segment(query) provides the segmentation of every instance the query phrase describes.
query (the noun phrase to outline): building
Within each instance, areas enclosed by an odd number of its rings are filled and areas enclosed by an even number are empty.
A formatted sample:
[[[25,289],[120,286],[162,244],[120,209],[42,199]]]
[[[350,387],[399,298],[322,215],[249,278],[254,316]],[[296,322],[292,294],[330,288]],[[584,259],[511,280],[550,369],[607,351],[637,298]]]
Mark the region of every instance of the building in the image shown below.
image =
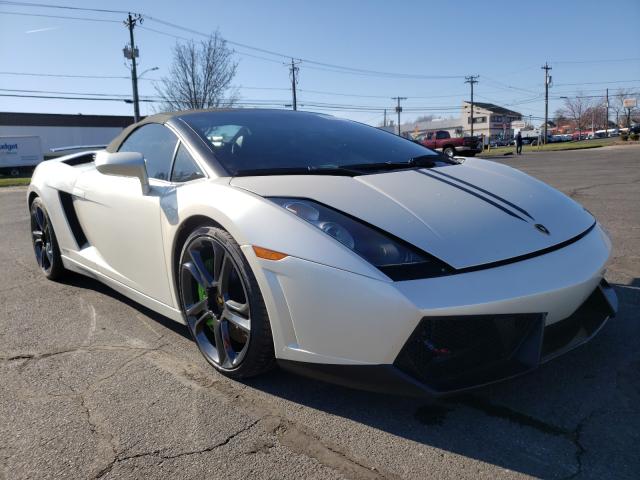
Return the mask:
[[[490,103],[474,102],[474,117],[473,132],[476,137],[482,135],[487,139],[495,140],[502,139],[508,140],[513,138],[514,133],[510,122],[522,120],[522,114]],[[471,103],[464,101],[462,105],[461,119],[464,126],[464,134],[470,135],[471,131]]]
[[[126,127],[133,123],[133,117],[125,116],[68,114],[51,114],[0,112],[0,136],[11,136],[32,135],[40,137],[44,154],[48,153],[52,148],[85,145],[106,145]]]

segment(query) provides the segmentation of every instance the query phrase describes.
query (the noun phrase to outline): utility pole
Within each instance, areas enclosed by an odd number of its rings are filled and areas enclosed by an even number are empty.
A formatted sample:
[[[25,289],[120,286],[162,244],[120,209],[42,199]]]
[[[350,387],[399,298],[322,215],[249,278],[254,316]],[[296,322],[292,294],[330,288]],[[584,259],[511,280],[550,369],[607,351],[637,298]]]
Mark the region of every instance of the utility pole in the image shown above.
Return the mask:
[[[387,125],[387,109],[384,109],[384,115],[383,126],[386,127]]]
[[[471,110],[470,114],[471,130],[471,136],[475,135],[474,134],[474,84],[478,82],[479,75],[474,75],[476,76],[471,75],[465,77],[465,83],[469,83],[471,88]]]
[[[407,99],[407,97],[401,97],[397,96],[399,97],[392,97],[392,100],[397,100],[397,105],[395,109],[397,113],[397,128],[398,134],[400,137],[401,133],[401,125],[400,121],[402,109],[400,102]]]
[[[547,144],[548,114],[548,90],[551,79],[548,72],[553,68],[548,65],[547,61],[544,66],[541,67],[541,69],[545,70],[545,114],[544,129],[544,133],[543,144]]]
[[[134,113],[134,122],[138,122],[140,118],[137,71],[136,58],[139,54],[134,42],[134,29],[137,23],[143,23],[143,17],[139,14],[133,14],[129,13],[127,19],[122,23],[129,29],[130,41],[129,50],[125,46],[124,53],[125,57],[132,61],[131,71],[133,95]]]
[[[606,91],[605,110],[606,108],[605,123],[605,136],[608,137],[608,131],[609,111],[609,104],[608,89],[607,87]]]
[[[291,84],[292,92],[292,107],[294,111],[297,110],[297,96],[296,87],[298,79],[297,74],[299,70],[298,63],[300,62],[295,62],[292,57],[290,67]]]

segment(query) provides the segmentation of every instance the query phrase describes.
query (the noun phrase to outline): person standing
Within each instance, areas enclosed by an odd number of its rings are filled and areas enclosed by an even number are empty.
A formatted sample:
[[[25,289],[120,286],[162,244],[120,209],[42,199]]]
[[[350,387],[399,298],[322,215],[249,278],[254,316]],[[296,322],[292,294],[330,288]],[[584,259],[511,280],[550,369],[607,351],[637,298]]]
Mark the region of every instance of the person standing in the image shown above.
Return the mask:
[[[516,148],[516,155],[521,155],[522,153],[522,144],[523,146],[522,136],[520,131],[518,131],[515,138]]]

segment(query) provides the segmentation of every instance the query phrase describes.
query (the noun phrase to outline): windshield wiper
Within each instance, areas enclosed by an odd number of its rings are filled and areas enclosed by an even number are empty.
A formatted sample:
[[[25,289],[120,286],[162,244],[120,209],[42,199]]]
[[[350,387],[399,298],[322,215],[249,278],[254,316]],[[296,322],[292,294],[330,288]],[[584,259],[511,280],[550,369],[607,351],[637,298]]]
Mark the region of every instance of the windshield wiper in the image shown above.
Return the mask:
[[[451,162],[447,160],[443,160],[439,155],[424,155],[411,158],[407,161],[397,162],[390,162],[367,163],[346,165],[341,168],[346,168],[364,171],[391,170],[419,168],[431,168],[442,165],[443,163],[450,164]]]
[[[345,176],[351,176],[362,175],[364,172],[348,166],[343,167],[334,165],[327,165],[325,166],[288,167],[263,168],[257,169],[246,169],[238,171],[234,176],[256,176],[279,175],[322,175]]]

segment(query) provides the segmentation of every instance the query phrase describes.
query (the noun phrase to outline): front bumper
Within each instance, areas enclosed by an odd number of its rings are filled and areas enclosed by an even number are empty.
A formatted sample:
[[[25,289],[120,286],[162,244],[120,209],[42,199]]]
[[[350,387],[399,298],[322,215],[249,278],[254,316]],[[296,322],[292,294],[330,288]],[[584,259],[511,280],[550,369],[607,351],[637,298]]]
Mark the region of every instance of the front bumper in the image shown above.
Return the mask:
[[[392,365],[346,365],[324,364],[279,360],[279,364],[286,370],[338,384],[363,390],[419,396],[440,396],[453,394],[525,374],[542,364],[587,342],[597,334],[609,318],[614,317],[617,311],[617,298],[613,288],[603,279],[600,284],[580,307],[570,317],[545,327],[545,314],[486,315],[451,317],[427,317],[423,318]]]
[[[582,305],[591,306],[589,299],[596,291],[613,298],[613,292],[601,283],[611,249],[610,242],[600,227],[596,227],[576,242],[555,251],[507,265],[443,277],[395,282],[358,274],[294,257],[275,262],[258,259],[248,245],[242,247],[256,275],[271,321],[276,357],[283,367],[326,380],[372,390],[440,394],[480,385],[521,373],[574,346],[578,340],[563,338],[567,333],[553,325],[570,325],[563,320],[574,318]],[[414,359],[414,369],[398,360],[422,325],[433,324],[445,333],[450,329],[472,339],[496,329],[492,322],[502,319],[505,326],[497,332],[487,333],[477,348],[481,350],[502,339],[500,331],[511,339],[499,354],[494,353],[492,364],[468,377],[445,374],[444,367],[440,370]],[[557,347],[542,346],[545,329],[547,340],[553,336],[562,337]],[[461,372],[475,364],[467,356],[457,356]],[[504,360],[522,359],[526,347],[530,349],[521,367]],[[459,351],[461,344],[452,343],[438,348]],[[439,374],[431,380],[423,371]],[[603,324],[610,313],[597,317]]]

